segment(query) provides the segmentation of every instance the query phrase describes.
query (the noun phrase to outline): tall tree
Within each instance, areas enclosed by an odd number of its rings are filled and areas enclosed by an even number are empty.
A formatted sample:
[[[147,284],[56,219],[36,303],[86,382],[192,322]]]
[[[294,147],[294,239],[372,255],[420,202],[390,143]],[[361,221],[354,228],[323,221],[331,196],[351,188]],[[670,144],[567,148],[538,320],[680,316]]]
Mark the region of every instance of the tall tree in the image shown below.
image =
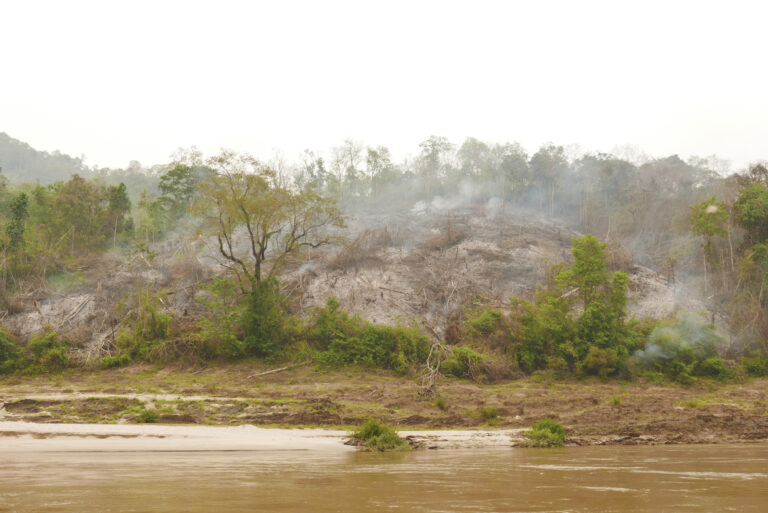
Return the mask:
[[[530,162],[530,166],[533,178],[541,184],[543,194],[542,199],[546,197],[548,208],[548,213],[551,217],[554,214],[555,192],[565,173],[568,169],[568,163],[563,146],[555,146],[550,144],[542,147],[533,155]]]
[[[325,198],[312,188],[296,191],[275,184],[274,172],[249,155],[224,152],[208,160],[208,164],[215,173],[200,184],[201,196],[195,206],[195,213],[204,220],[204,226],[214,232],[222,262],[237,278],[245,292],[254,293],[262,280],[276,277],[282,263],[303,248],[316,248],[331,242],[330,228],[344,226],[343,217],[333,201]]]
[[[24,247],[25,222],[29,215],[28,208],[28,197],[26,193],[20,192],[14,196],[9,203],[9,208],[11,215],[6,226],[6,233],[8,237],[8,246],[10,251],[16,256],[20,250]]]

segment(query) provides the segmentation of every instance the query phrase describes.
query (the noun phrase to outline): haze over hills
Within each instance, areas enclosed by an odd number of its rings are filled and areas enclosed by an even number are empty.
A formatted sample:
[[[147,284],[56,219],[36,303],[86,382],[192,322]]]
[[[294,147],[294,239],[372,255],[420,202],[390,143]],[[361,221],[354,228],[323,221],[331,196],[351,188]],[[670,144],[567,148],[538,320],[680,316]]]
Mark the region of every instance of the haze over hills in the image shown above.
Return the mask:
[[[17,182],[38,182],[42,184],[48,184],[67,179],[73,174],[90,175],[91,171],[84,163],[82,158],[69,156],[58,151],[49,152],[36,150],[26,143],[12,137],[4,132],[0,132],[0,167],[3,173],[10,179]]]

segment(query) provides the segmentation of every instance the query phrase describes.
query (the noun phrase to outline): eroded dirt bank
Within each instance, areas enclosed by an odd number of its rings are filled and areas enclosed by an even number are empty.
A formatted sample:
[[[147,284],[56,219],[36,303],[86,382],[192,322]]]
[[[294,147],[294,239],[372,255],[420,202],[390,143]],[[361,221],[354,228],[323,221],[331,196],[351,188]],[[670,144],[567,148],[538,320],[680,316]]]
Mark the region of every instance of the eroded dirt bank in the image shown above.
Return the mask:
[[[602,444],[705,443],[768,441],[768,380],[754,380],[744,383],[699,382],[689,388],[670,383],[577,381],[563,382],[532,378],[487,385],[450,379],[440,383],[437,397],[420,397],[417,378],[366,370],[321,371],[308,366],[259,377],[266,367],[248,363],[195,371],[163,369],[139,366],[111,371],[71,373],[56,377],[6,377],[0,381],[0,419],[3,423],[3,433],[16,438],[26,430],[12,428],[26,423],[61,424],[65,423],[126,424],[130,426],[102,426],[111,429],[137,429],[136,424],[147,418],[160,424],[209,424],[222,426],[321,427],[336,429],[334,437],[344,438],[338,433],[371,417],[380,418],[403,431],[449,429],[455,435],[441,435],[459,447],[486,443],[514,445],[520,441],[519,431],[545,417],[557,418],[566,426],[569,443],[577,445]],[[424,446],[438,445],[418,432]],[[496,434],[480,435],[476,430],[489,431]],[[459,435],[459,430],[474,434],[470,436]]]

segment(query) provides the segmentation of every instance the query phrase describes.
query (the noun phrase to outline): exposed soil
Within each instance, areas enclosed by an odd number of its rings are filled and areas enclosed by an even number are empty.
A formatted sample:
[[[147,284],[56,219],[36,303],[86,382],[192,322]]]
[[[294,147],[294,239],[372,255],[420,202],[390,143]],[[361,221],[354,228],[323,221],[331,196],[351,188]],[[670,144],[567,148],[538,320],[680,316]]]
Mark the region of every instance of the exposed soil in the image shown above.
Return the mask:
[[[140,366],[92,373],[78,372],[52,378],[0,379],[0,420],[45,423],[140,423],[143,410],[156,410],[160,424],[203,424],[350,428],[373,416],[404,429],[522,429],[545,417],[558,419],[566,426],[569,444],[631,444],[751,442],[768,440],[768,380],[758,378],[745,383],[720,383],[702,380],[688,388],[672,383],[575,381],[571,382],[553,381],[543,376],[486,385],[460,380],[444,380],[438,384],[439,397],[420,397],[416,378],[363,369],[325,371],[304,367],[253,378],[264,367],[246,363],[193,372]]]

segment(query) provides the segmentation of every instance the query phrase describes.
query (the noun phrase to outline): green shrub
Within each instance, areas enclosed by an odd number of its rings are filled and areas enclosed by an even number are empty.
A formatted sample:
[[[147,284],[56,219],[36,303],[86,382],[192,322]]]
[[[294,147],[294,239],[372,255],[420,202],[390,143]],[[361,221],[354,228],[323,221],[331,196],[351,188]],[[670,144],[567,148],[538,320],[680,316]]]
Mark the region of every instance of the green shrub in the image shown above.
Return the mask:
[[[360,333],[364,327],[364,321],[358,317],[351,316],[339,309],[339,304],[336,298],[331,297],[327,301],[324,307],[315,308],[312,313],[312,319],[306,336],[313,346],[320,351],[325,351],[336,338],[343,337],[354,336]]]
[[[0,329],[0,374],[12,372],[20,366],[22,353],[18,346],[5,331]]]
[[[429,339],[415,327],[393,326],[372,324],[338,310],[338,302],[331,297],[325,308],[317,309],[306,337],[311,344],[320,351],[315,358],[320,364],[335,365],[356,364],[405,372],[413,364],[425,361],[429,351]]]
[[[571,369],[568,363],[564,357],[560,356],[550,356],[546,358],[546,369],[551,371],[556,377],[560,378],[564,378],[571,373]]]
[[[570,307],[567,301],[561,298],[544,297],[537,303],[530,303],[526,301],[516,300],[515,304],[519,306],[517,314],[520,325],[520,343],[516,354],[519,366],[524,370],[529,373],[546,367],[551,356],[563,357],[567,354],[573,362],[576,358],[575,351],[563,351],[564,348],[572,348],[573,342],[578,337],[577,324],[569,314]]]
[[[495,407],[489,406],[483,406],[478,411],[480,417],[486,420],[490,420],[498,418],[500,414],[499,410]]]
[[[159,414],[157,410],[151,409],[143,409],[140,414],[136,421],[136,422],[141,423],[157,423],[159,419]]]
[[[761,355],[757,355],[753,356],[746,356],[741,359],[740,364],[746,374],[753,377],[764,377],[768,376],[768,357]]]
[[[223,354],[231,358],[240,358],[246,355],[243,331],[240,325],[244,310],[237,285],[234,281],[229,279],[215,278],[212,283],[202,286],[209,293],[197,298],[202,305],[206,307],[206,311],[198,322],[199,331],[197,335],[201,344],[202,357],[207,360]]]
[[[353,433],[352,437],[360,442],[367,450],[374,451],[407,451],[411,449],[407,441],[400,437],[395,430],[378,420],[372,419],[364,423],[359,430]]]
[[[142,303],[136,322],[135,330],[137,335],[141,336],[144,340],[159,340],[167,338],[169,334],[171,324],[173,320],[172,316],[160,311],[160,304],[161,295],[151,296],[145,293]]]
[[[444,412],[448,407],[446,399],[444,397],[440,396],[435,401],[434,405],[439,409]]]
[[[497,310],[482,310],[478,313],[476,313],[474,317],[468,319],[467,324],[471,329],[482,335],[488,335],[496,328],[497,324],[502,317],[502,313]]]
[[[648,342],[644,348],[635,352],[634,357],[641,366],[649,367],[662,372],[674,380],[684,384],[692,383],[695,379],[693,377],[699,364],[711,359],[713,363],[717,357],[716,347],[723,341],[715,332],[713,326],[697,316],[686,312],[679,312],[675,319],[665,321],[658,323],[651,333]],[[712,371],[717,369],[708,364],[705,370]]]
[[[441,362],[441,371],[446,375],[450,375],[463,378],[471,378],[476,374],[484,362],[484,358],[482,354],[464,346],[454,346],[450,356]]]
[[[280,350],[280,344],[284,337],[284,330],[285,316],[282,306],[282,297],[279,290],[279,282],[273,278],[260,281],[255,287],[251,295],[247,298],[245,310],[240,320],[240,324],[244,334],[244,349],[248,354],[260,357],[272,356]]]
[[[732,374],[725,361],[718,357],[712,357],[696,364],[695,369],[695,375],[699,376],[715,378],[715,379],[722,380],[730,378]]]
[[[69,355],[70,345],[69,340],[60,338],[58,334],[54,331],[48,331],[41,335],[31,337],[28,346],[31,358],[29,370],[33,372],[53,372],[61,370],[68,366],[70,359]]]
[[[689,399],[680,402],[679,405],[685,408],[692,409],[697,409],[701,408],[706,405],[702,400],[698,399]]]
[[[170,334],[173,318],[172,316],[161,311],[161,294],[151,295],[145,290],[141,290],[134,297],[136,304],[136,310],[126,318],[127,327],[120,330],[116,338],[116,345],[119,350],[119,355],[127,354],[132,361],[150,361],[154,359],[154,352]],[[118,313],[124,308],[118,309]]]
[[[131,361],[130,355],[126,353],[124,353],[114,356],[106,356],[101,358],[100,362],[103,367],[108,368],[113,368],[128,365]]]
[[[539,421],[533,426],[530,429],[526,434],[529,441],[527,445],[531,447],[560,447],[564,446],[565,438],[565,432],[562,424],[555,420],[546,418]]]
[[[616,350],[609,348],[605,349],[601,349],[595,346],[591,346],[581,365],[582,370],[587,374],[596,375],[603,379],[605,379],[616,372],[619,360]]]

